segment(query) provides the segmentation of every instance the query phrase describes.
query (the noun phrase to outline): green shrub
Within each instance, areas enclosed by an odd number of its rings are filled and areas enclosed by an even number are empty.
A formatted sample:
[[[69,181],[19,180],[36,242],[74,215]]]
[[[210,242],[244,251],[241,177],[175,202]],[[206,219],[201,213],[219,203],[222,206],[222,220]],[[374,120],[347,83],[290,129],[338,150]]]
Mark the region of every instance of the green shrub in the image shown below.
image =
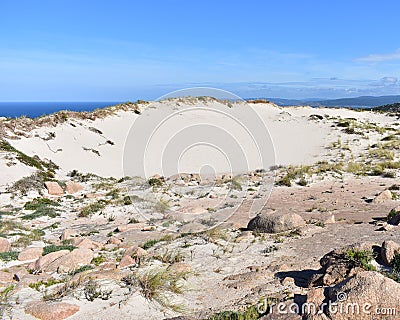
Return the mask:
[[[0,260],[7,262],[8,262],[19,259],[18,258],[18,252],[10,251],[8,252],[1,252],[0,255]]]
[[[393,271],[397,273],[400,273],[400,254],[396,254],[393,261]]]
[[[61,246],[53,245],[53,244],[45,247],[44,247],[42,256],[43,255],[44,256],[50,253],[63,250],[67,250],[71,251],[78,248],[72,245],[59,245]]]
[[[171,241],[174,238],[170,235],[167,235],[159,239],[152,239],[144,243],[141,247],[146,250],[152,247],[156,244],[160,242],[166,241],[167,242]]]
[[[41,208],[45,206],[60,206],[60,204],[59,203],[49,199],[45,198],[35,198],[34,200],[26,202],[24,206],[24,209],[27,210],[36,210]]]
[[[148,184],[153,187],[159,187],[163,185],[163,181],[161,179],[155,178],[151,178],[148,180]]]
[[[60,215],[60,213],[53,207],[57,207],[61,205],[57,202],[53,201],[49,199],[43,198],[37,198],[33,200],[28,202],[24,205],[24,209],[27,210],[36,210],[32,214],[28,214],[21,217],[21,219],[26,220],[30,220],[44,216],[49,216],[50,218],[54,218]]]
[[[94,267],[89,265],[85,265],[83,266],[82,266],[76,269],[69,273],[72,277],[73,276],[80,273],[90,270],[94,269]]]
[[[345,253],[346,258],[357,263],[358,264],[364,269],[368,271],[374,271],[377,269],[370,262],[374,259],[374,255],[372,251],[366,250],[360,250],[353,248],[348,250]]]
[[[99,255],[95,257],[94,257],[91,262],[92,263],[97,266],[98,266],[102,263],[106,261],[106,259],[103,255]]]
[[[100,211],[106,207],[106,206],[109,202],[105,200],[100,200],[96,202],[88,205],[81,209],[79,213],[78,212],[78,217],[89,217]]]
[[[208,318],[208,320],[255,320],[260,318],[261,316],[257,308],[257,306],[250,306],[252,307],[248,307],[245,311],[241,312],[235,311],[223,311],[213,315]]]
[[[30,282],[29,287],[38,291],[39,291],[40,287],[45,286],[43,287],[48,287],[64,282],[61,280],[56,280],[52,278],[47,281],[39,281],[35,283],[31,283]]]
[[[91,279],[85,284],[84,289],[84,293],[85,297],[88,301],[92,302],[97,298],[101,298],[102,300],[106,300],[110,299],[112,292],[112,290],[102,290],[99,285],[98,283]]]
[[[306,179],[303,177],[297,182],[298,185],[303,186],[307,186],[307,184],[308,184]]]
[[[388,213],[387,217],[387,221],[391,220],[392,218],[399,214],[399,212],[394,209],[393,209]]]

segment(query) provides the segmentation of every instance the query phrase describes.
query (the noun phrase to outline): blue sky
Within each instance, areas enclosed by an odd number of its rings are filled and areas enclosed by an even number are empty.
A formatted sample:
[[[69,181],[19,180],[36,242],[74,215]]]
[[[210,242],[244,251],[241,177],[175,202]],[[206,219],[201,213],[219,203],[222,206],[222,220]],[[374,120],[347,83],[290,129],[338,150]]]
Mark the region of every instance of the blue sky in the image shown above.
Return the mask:
[[[400,10],[400,1],[394,0],[381,1],[361,0],[312,1],[308,0],[252,1],[177,1],[90,1],[48,1],[0,1],[0,101],[110,101],[136,99],[154,99],[173,90],[195,86],[209,86],[229,90],[243,97],[330,98],[366,95],[385,95],[400,94],[400,42],[398,18]]]

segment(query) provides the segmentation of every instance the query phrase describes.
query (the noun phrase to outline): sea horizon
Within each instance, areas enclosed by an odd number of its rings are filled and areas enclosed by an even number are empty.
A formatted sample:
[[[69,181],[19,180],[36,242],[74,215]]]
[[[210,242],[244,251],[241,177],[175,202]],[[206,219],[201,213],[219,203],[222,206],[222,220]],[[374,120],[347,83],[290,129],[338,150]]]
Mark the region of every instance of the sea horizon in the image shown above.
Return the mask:
[[[27,102],[29,101],[18,102],[12,101],[14,102],[0,102],[0,117],[12,118],[16,118],[24,116],[31,118],[36,118],[45,115],[47,115],[64,110],[80,112],[87,111],[92,111],[96,109],[123,103],[123,101],[63,101],[57,102],[41,101],[37,101]]]

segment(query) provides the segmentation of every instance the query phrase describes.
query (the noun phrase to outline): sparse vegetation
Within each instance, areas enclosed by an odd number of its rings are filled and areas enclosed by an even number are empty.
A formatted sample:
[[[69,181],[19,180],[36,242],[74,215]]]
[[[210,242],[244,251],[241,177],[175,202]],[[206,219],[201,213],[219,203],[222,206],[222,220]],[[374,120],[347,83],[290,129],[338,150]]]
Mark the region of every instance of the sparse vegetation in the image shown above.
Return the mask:
[[[19,259],[18,258],[18,252],[12,251],[8,251],[10,252],[0,252],[0,260],[7,262],[11,261]]]
[[[164,182],[160,179],[156,178],[151,178],[148,180],[148,184],[153,187],[160,187],[162,186]]]
[[[97,202],[90,204],[82,208],[78,214],[78,217],[90,217],[100,211],[104,209],[109,202],[110,201],[104,200],[98,200]]]
[[[345,253],[346,258],[357,263],[364,269],[368,271],[375,271],[376,269],[371,263],[371,262],[374,258],[374,256],[373,252],[366,250],[360,250],[353,248],[352,249],[348,249]]]
[[[112,290],[103,290],[98,283],[91,279],[85,284],[84,289],[84,293],[85,297],[88,301],[92,302],[96,299],[99,298],[103,300],[109,300],[111,296],[112,292]]]
[[[147,299],[157,301],[163,306],[177,310],[179,307],[170,302],[169,298],[171,294],[182,294],[184,289],[184,284],[183,279],[187,278],[187,272],[171,272],[168,268],[160,267],[153,267],[146,270],[140,270],[122,280],[129,286],[138,286],[143,296]]]
[[[71,251],[75,249],[76,249],[76,247],[72,245],[57,245],[51,244],[53,245],[46,246],[44,247],[42,255],[44,256],[50,253],[63,250],[67,250]]]
[[[24,209],[27,210],[34,210],[34,212],[30,214],[24,215],[20,219],[26,220],[30,220],[38,218],[43,216],[47,216],[51,218],[55,218],[61,214],[55,209],[55,207],[59,207],[61,205],[59,203],[49,199],[45,198],[37,198],[33,200],[28,202],[24,205]]]
[[[158,243],[161,242],[170,242],[173,238],[173,236],[171,235],[167,235],[163,237],[158,239],[152,239],[144,243],[141,247],[146,250],[152,247]]]
[[[387,217],[387,221],[391,220],[392,218],[399,214],[400,214],[400,212],[399,212],[394,209],[393,209],[388,213]]]
[[[245,308],[247,309],[241,312],[237,311],[223,311],[216,314],[212,315],[207,319],[210,320],[254,320],[258,319],[263,315],[258,312],[257,306],[252,306]]]

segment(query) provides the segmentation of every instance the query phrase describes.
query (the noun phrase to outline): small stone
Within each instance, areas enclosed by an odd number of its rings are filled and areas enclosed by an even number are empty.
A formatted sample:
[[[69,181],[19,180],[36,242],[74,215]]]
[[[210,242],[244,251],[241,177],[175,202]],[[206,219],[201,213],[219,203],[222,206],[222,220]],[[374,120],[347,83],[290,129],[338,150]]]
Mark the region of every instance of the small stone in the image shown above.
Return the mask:
[[[294,279],[290,277],[285,277],[281,282],[282,285],[286,286],[290,286],[295,284]]]
[[[121,260],[118,267],[120,269],[131,266],[136,265],[136,260],[132,258],[132,257],[128,255],[124,255]]]
[[[10,283],[14,281],[14,274],[9,272],[0,271],[0,283]]]
[[[117,244],[115,245],[121,244],[122,240],[116,237],[113,236],[109,238],[107,242],[107,244]]]
[[[333,224],[337,221],[335,221],[335,216],[333,215],[329,216],[324,222],[326,224]]]
[[[0,252],[6,252],[10,251],[11,247],[9,242],[6,238],[0,237]]]
[[[142,258],[148,255],[148,253],[145,249],[135,246],[131,246],[125,251],[124,256],[130,256],[134,258]]]
[[[64,194],[64,192],[60,185],[56,182],[48,181],[46,183],[45,181],[45,186],[48,191],[49,195],[55,195],[59,196]]]
[[[146,224],[144,223],[135,223],[133,224],[120,225],[117,227],[117,231],[120,232],[126,232],[132,230],[140,230],[146,227]]]
[[[62,303],[54,303],[36,302],[32,302],[27,305],[25,309],[25,313],[27,313],[39,319],[44,320],[61,320],[66,319],[79,311],[79,306],[71,304],[60,302]]]
[[[399,254],[400,250],[400,245],[393,241],[389,240],[383,242],[381,250],[381,256],[383,261],[387,266],[391,266],[393,262],[395,255]]]
[[[373,202],[376,203],[382,203],[389,200],[392,200],[392,194],[390,190],[386,190],[384,191],[374,198]]]
[[[73,194],[83,190],[83,188],[80,184],[70,181],[69,180],[66,184],[66,192],[70,194]]]
[[[83,248],[87,249],[96,250],[101,249],[103,246],[103,244],[96,242],[84,237],[81,237],[77,238],[73,238],[71,243],[79,248]]]

